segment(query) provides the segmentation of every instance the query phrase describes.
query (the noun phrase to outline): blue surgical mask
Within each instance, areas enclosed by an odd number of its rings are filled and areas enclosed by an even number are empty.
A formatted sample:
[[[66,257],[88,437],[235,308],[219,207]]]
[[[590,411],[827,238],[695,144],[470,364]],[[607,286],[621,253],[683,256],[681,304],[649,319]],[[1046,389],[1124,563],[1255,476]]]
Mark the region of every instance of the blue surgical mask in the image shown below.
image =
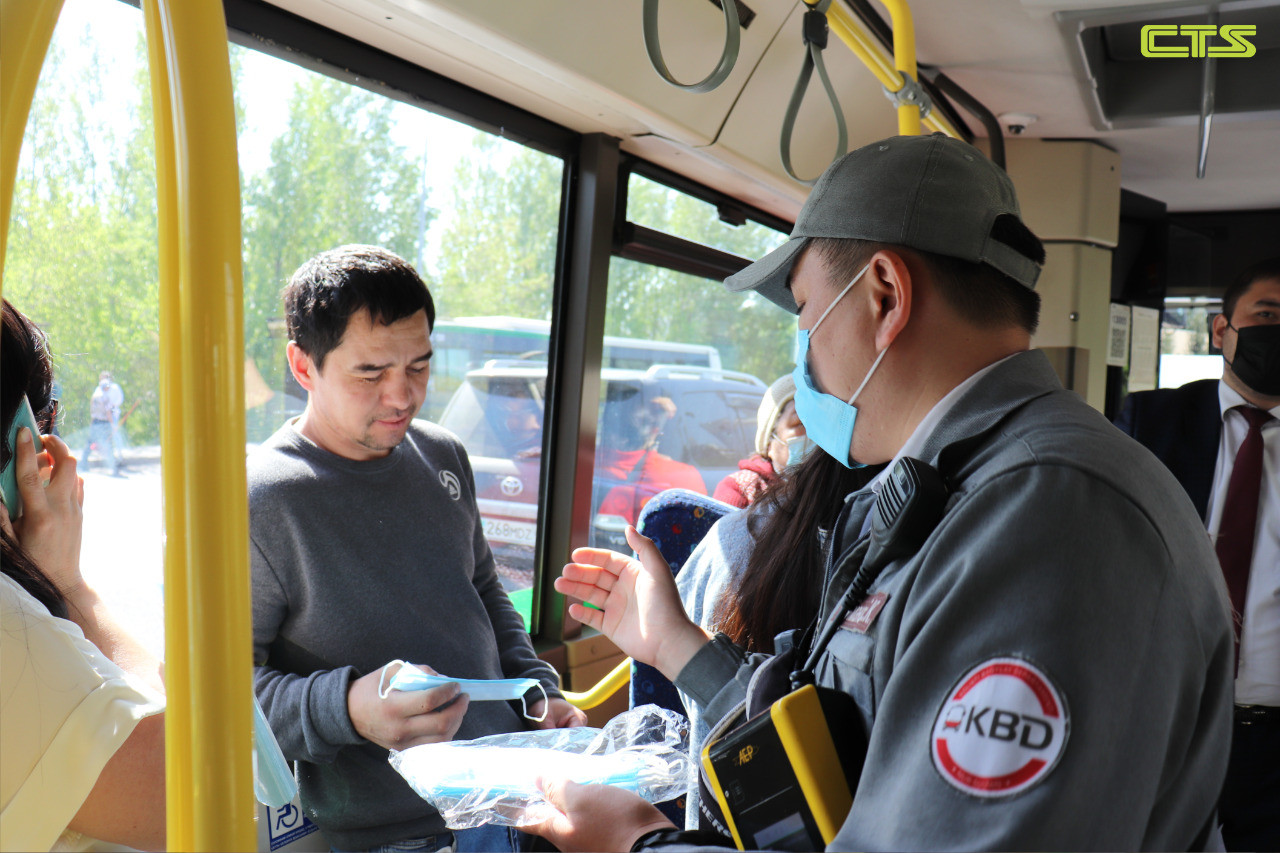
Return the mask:
[[[796,387],[795,404],[797,413],[806,430],[807,437],[847,468],[863,468],[865,464],[851,461],[849,454],[857,413],[854,403],[877,369],[888,348],[880,352],[862,382],[847,402],[823,392],[816,386],[808,367],[808,355],[811,336],[840,301],[859,280],[869,267],[869,262],[837,296],[810,329],[798,329],[796,363],[793,375]]]
[[[794,469],[802,463],[814,445],[805,435],[791,437],[785,441],[788,453],[786,467],[788,469]]]
[[[459,684],[461,693],[466,693],[472,701],[521,701],[525,718],[539,722],[546,718],[548,704],[545,689],[537,679],[527,678],[501,679],[476,679],[456,678],[423,672],[420,668],[402,661],[393,661],[384,666],[379,682],[379,696],[385,699],[391,690],[412,691],[425,690],[450,684]],[[541,717],[530,716],[525,698],[527,693],[535,687],[542,692],[543,712]],[[389,684],[384,685],[387,669],[398,662],[401,667],[391,679]]]

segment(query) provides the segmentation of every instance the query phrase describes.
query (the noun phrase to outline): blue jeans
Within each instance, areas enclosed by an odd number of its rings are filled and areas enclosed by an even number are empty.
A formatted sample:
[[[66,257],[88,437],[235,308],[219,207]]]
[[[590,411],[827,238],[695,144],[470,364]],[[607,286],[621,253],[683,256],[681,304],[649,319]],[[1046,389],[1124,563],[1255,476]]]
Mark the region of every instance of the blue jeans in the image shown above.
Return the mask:
[[[514,827],[495,825],[485,825],[473,829],[455,830],[455,850],[459,853],[518,853],[522,848],[522,834]]]
[[[513,827],[486,825],[477,828],[445,832],[418,839],[408,839],[371,848],[368,853],[432,853],[450,847],[458,853],[519,853],[521,846],[521,834]]]
[[[433,853],[450,847],[454,840],[451,832],[446,831],[438,834],[416,839],[407,839],[383,845],[367,848],[368,853]],[[333,853],[344,853],[338,848],[332,847]]]
[[[84,470],[88,470],[89,464],[89,454],[93,445],[97,446],[98,450],[104,461],[109,463],[113,474],[118,473],[119,463],[114,438],[114,432],[112,424],[107,421],[92,420],[90,427],[90,432],[80,459],[81,466]]]

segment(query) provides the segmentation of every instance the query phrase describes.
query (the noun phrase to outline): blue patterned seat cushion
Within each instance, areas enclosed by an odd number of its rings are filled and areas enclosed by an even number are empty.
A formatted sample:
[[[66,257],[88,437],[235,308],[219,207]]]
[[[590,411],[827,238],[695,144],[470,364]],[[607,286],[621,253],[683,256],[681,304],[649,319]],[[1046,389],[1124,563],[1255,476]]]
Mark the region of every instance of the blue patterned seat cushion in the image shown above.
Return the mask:
[[[643,535],[653,540],[674,574],[678,574],[693,551],[720,517],[736,510],[732,506],[696,492],[682,489],[669,489],[657,495],[646,504],[638,519],[637,530]],[[651,703],[686,715],[684,706],[671,682],[652,666],[633,661],[630,686],[630,707]],[[666,803],[659,804],[659,808],[679,826],[684,826],[685,797]]]

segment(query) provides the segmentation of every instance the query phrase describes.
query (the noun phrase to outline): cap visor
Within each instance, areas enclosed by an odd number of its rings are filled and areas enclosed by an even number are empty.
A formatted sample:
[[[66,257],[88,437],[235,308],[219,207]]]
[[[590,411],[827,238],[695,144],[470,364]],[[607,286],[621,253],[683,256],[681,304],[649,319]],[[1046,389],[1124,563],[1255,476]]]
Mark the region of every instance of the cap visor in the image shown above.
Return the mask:
[[[789,274],[797,258],[807,242],[808,237],[793,237],[776,249],[737,273],[725,279],[724,284],[730,292],[754,290],[775,304],[793,314],[798,314],[798,308],[788,286]]]

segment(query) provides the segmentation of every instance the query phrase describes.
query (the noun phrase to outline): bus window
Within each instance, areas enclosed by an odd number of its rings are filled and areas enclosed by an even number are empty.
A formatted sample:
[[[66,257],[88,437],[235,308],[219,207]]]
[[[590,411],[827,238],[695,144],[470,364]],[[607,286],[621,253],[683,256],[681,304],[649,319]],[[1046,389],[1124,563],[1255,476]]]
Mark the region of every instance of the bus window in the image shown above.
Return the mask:
[[[750,220],[734,220],[731,212],[727,210],[723,214],[717,205],[678,191],[641,174],[630,174],[628,182],[627,219],[636,224],[681,237],[753,260],[785,242],[787,235],[761,223]],[[737,226],[731,221],[742,221]]]
[[[1166,299],[1162,318],[1160,340],[1159,387],[1174,388],[1196,380],[1222,378],[1223,362],[1220,353],[1212,347],[1211,332],[1213,316],[1221,312],[1221,299],[1172,297]]]
[[[55,357],[63,436],[81,458],[91,510],[85,516],[84,571],[121,615],[138,618],[139,633],[154,651],[163,651],[157,251],[154,145],[141,13],[127,4],[66,0],[34,102],[17,177],[5,275],[5,296],[48,332]],[[243,212],[246,431],[249,444],[260,443],[305,406],[305,394],[287,370],[281,288],[298,265],[319,252],[347,242],[385,246],[413,263],[433,292],[441,335],[447,339],[451,318],[499,314],[549,326],[564,162],[554,157],[392,98],[233,43],[230,48],[236,104]],[[110,449],[89,442],[89,398],[104,369],[124,391],[117,442]],[[545,331],[496,351],[457,353],[444,346],[432,368],[447,378],[435,394],[446,399],[478,357],[518,357],[545,345]],[[531,575],[505,572],[502,580],[531,627]],[[104,455],[123,445],[122,477],[111,477]]]
[[[438,422],[446,405],[461,385],[467,372],[496,360],[546,362],[549,350],[550,322],[506,316],[462,317],[438,322],[432,336],[435,358],[427,397],[419,417]],[[667,340],[642,340],[606,335],[603,350],[603,367],[644,370],[655,364],[684,365],[717,368],[722,366],[720,355],[715,346]]]
[[[618,370],[613,384],[602,389],[593,496],[593,537],[599,545],[626,548],[620,534],[654,495],[667,488],[687,488],[708,494],[754,450],[755,413],[767,384],[791,369],[795,319],[755,296],[729,293],[716,281],[616,256],[611,262],[605,324],[608,335],[654,340],[674,340],[714,348],[720,367],[651,367],[645,370]],[[634,173],[628,180],[628,216],[639,224],[694,242],[754,259],[785,241],[786,235],[753,221],[736,230],[722,222],[713,205]],[[621,382],[636,390],[627,404],[614,387]]]

